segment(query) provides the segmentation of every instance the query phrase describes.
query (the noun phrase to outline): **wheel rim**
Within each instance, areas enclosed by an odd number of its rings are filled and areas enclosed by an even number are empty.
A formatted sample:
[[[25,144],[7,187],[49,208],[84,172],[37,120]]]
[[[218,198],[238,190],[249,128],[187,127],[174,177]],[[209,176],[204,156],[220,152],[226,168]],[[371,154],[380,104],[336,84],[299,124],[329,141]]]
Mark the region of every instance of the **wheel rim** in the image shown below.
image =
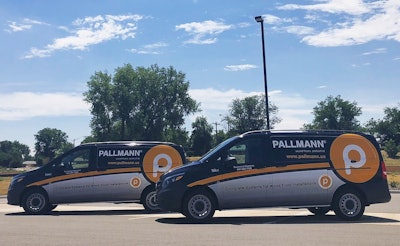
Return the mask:
[[[210,213],[212,208],[212,203],[210,199],[206,196],[202,195],[195,195],[189,200],[188,205],[188,210],[191,216],[196,219],[203,219],[207,217]]]
[[[348,217],[354,217],[358,215],[360,213],[361,209],[361,202],[359,198],[353,194],[349,193],[342,196],[339,202],[339,208],[342,214]]]
[[[42,211],[46,205],[46,199],[44,195],[39,193],[34,193],[30,195],[29,195],[26,201],[27,206],[30,211],[34,213],[36,213]]]
[[[156,200],[156,193],[157,192],[153,191],[149,193],[148,194],[146,197],[145,201],[148,208],[152,210],[157,210],[159,209],[158,204]]]

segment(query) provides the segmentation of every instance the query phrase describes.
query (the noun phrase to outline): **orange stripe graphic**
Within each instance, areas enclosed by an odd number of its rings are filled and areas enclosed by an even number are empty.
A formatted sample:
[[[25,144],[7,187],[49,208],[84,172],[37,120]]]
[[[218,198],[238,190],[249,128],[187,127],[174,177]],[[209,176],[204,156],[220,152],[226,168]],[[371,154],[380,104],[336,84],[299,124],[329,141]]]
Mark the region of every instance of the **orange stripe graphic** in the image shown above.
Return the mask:
[[[305,164],[298,164],[281,167],[268,167],[260,169],[254,169],[235,172],[224,174],[219,175],[204,179],[194,182],[188,185],[188,187],[191,187],[199,185],[203,185],[229,179],[249,176],[256,175],[272,173],[292,171],[308,170],[315,169],[320,169],[329,168],[330,164],[326,162],[321,163]]]
[[[93,171],[81,173],[63,175],[50,178],[29,184],[27,187],[34,186],[39,186],[51,183],[56,182],[74,179],[79,178],[97,176],[109,174],[128,173],[132,172],[132,173],[136,172],[140,172],[142,170],[139,168],[122,168],[118,169],[113,169],[102,171]]]

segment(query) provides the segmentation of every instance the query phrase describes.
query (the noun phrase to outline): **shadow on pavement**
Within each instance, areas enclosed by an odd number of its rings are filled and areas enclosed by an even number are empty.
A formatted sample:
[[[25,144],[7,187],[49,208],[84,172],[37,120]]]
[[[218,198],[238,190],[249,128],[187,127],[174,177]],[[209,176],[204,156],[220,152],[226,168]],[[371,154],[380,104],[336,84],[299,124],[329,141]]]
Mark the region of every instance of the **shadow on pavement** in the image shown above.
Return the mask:
[[[30,215],[23,212],[5,214],[5,215],[10,216],[86,216],[101,215],[105,216],[106,215],[149,215],[152,213],[148,213],[144,210],[138,210],[136,209],[132,210],[128,210],[124,209],[126,210],[92,210],[88,211],[86,210],[78,211],[80,210],[68,211],[58,211],[56,210],[43,215]]]
[[[304,216],[271,216],[249,217],[214,217],[209,221],[201,224],[225,224],[234,225],[257,224],[333,224],[331,223],[340,224],[365,224],[372,223],[370,224],[383,223],[400,223],[400,221],[396,220],[372,216],[364,215],[360,220],[354,221],[344,221],[338,218],[334,215],[319,216],[311,215]],[[199,224],[190,221],[185,218],[179,217],[181,218],[162,218],[156,219],[157,222],[165,224]]]

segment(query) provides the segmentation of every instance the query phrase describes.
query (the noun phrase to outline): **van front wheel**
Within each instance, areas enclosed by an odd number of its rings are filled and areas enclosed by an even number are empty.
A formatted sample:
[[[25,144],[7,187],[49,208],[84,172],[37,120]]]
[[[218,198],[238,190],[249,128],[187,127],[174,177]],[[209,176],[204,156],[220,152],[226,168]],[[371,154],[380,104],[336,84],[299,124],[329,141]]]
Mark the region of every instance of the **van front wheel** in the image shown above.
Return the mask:
[[[334,202],[334,206],[333,206],[335,214],[342,219],[347,220],[356,220],[362,217],[363,214],[365,209],[365,203],[363,197],[357,192],[353,190],[346,190],[339,193],[335,196]]]
[[[49,205],[47,196],[44,191],[38,189],[34,189],[25,194],[22,200],[22,204],[21,204],[27,214],[44,214],[50,211],[50,205]]]
[[[215,212],[215,203],[213,198],[211,194],[206,191],[198,190],[193,192],[192,192],[187,195],[184,200],[183,207],[183,214],[190,220],[196,222],[205,222],[211,219]]]

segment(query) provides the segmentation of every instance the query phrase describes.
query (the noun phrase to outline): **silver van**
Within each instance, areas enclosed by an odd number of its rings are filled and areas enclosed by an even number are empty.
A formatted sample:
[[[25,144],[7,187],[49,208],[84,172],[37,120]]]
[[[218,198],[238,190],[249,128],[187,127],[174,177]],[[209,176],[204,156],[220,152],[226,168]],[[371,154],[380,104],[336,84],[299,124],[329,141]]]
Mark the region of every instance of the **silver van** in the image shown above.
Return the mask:
[[[9,205],[18,205],[24,208],[25,212],[29,214],[41,214],[49,212],[59,204],[87,202],[140,202],[149,213],[159,210],[155,194],[155,185],[162,173],[181,165],[185,162],[185,154],[182,147],[172,143],[161,142],[135,141],[126,142],[103,142],[83,144],[56,158],[40,168],[14,176],[10,184],[7,197]]]
[[[212,218],[215,210],[246,208],[271,207],[306,208],[314,214],[323,215],[332,209],[337,216],[345,220],[356,220],[363,215],[365,207],[371,204],[387,202],[391,199],[388,187],[385,165],[378,144],[372,136],[356,132],[334,131],[253,131],[228,139],[207,153],[199,160],[171,170],[161,176],[157,184],[157,200],[161,208],[168,211],[180,212],[190,220],[198,222],[206,221]]]

